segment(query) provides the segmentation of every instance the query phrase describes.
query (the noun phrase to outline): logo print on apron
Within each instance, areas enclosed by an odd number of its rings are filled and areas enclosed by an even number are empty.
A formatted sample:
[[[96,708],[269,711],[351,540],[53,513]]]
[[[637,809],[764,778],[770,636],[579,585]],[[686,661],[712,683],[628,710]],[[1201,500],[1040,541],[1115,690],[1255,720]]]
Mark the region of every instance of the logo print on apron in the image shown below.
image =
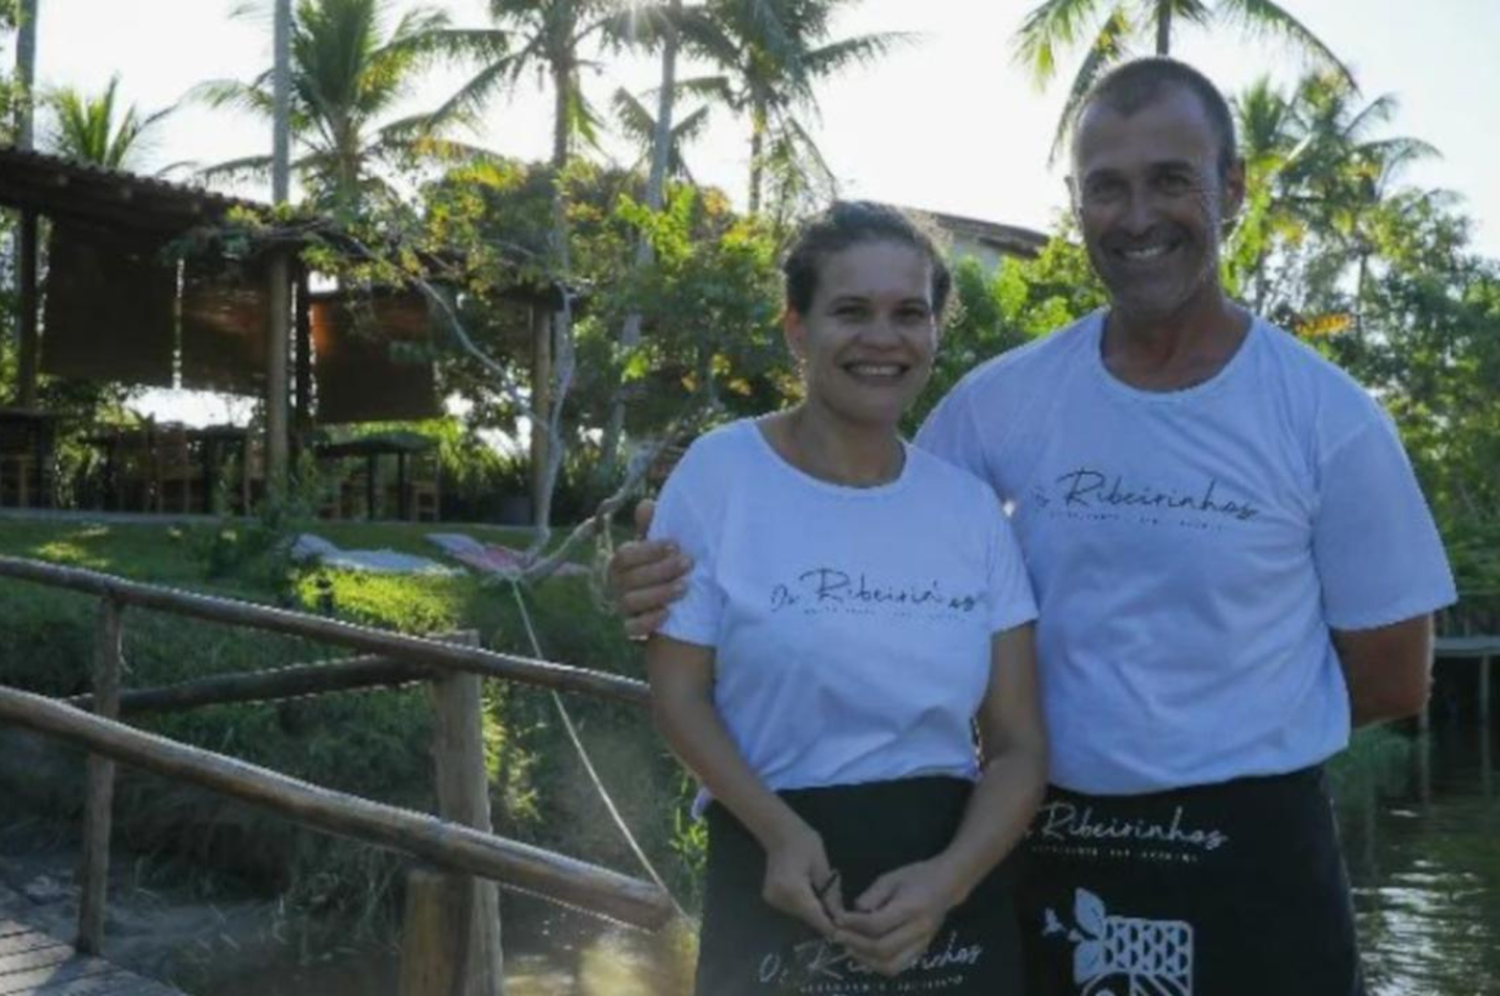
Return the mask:
[[[1184,921],[1168,921],[1109,915],[1101,898],[1082,888],[1076,890],[1074,911],[1075,927],[1068,930],[1053,909],[1047,908],[1043,936],[1063,935],[1075,944],[1073,963],[1073,981],[1081,987],[1079,996],[1192,996],[1193,927]],[[1122,979],[1129,987],[1121,993],[1105,987],[1106,983]]]

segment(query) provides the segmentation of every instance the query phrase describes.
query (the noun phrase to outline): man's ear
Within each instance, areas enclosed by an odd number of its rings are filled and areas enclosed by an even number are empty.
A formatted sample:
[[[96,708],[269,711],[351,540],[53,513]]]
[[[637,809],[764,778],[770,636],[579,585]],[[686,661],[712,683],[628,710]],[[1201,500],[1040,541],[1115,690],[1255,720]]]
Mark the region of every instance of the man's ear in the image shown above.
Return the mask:
[[[1064,177],[1064,182],[1068,195],[1068,202],[1073,222],[1081,228],[1081,205],[1077,180],[1070,174]]]
[[[1244,204],[1247,188],[1245,161],[1241,158],[1235,160],[1225,173],[1223,186],[1224,190],[1223,216],[1226,223],[1232,223],[1238,216]]]

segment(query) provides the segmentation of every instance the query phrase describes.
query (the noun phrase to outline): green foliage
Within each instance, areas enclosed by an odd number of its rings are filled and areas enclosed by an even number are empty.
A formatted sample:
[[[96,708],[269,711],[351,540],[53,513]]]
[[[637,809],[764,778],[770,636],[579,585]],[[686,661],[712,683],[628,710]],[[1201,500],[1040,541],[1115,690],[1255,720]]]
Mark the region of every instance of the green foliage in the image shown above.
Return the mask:
[[[449,158],[471,151],[441,137],[438,124],[421,115],[392,120],[391,113],[417,84],[421,73],[443,50],[438,42],[447,17],[428,8],[409,8],[391,23],[396,10],[389,0],[298,0],[294,8],[291,44],[291,107],[289,125],[294,145],[291,166],[302,181],[313,206],[353,221],[364,207],[378,203],[390,208],[402,204],[394,178],[415,164],[435,158]],[[211,106],[239,108],[269,119],[273,116],[272,75],[269,69],[251,81],[217,80],[200,84],[193,95]],[[228,179],[269,177],[270,156],[258,155],[217,164],[204,171],[208,177]]]
[[[1063,327],[1103,305],[1106,298],[1087,261],[1085,252],[1063,227],[1034,260],[1007,258],[991,273],[975,258],[962,258],[953,263],[954,293],[930,384],[904,422],[906,430],[914,431],[934,405],[967,373],[985,360]]]
[[[1347,806],[1358,804],[1373,793],[1401,790],[1406,784],[1413,747],[1409,739],[1387,726],[1373,726],[1354,731],[1347,749],[1330,760],[1327,769],[1330,792],[1336,803]]]
[[[1186,23],[1201,27],[1232,23],[1243,31],[1278,37],[1330,74],[1352,85],[1352,73],[1326,44],[1280,4],[1238,0],[1148,0],[1128,6],[1107,0],[1042,0],[1027,15],[1013,41],[1017,60],[1032,72],[1038,84],[1046,84],[1057,75],[1061,55],[1067,50],[1083,49],[1084,57],[1070,84],[1068,96],[1058,122],[1052,151],[1054,158],[1060,153],[1069,129],[1089,88],[1115,64],[1141,53],[1142,42],[1154,42],[1156,54],[1169,55],[1179,28]]]
[[[101,94],[92,95],[73,88],[61,88],[47,94],[44,101],[55,119],[47,141],[52,153],[115,170],[136,168],[147,147],[152,128],[172,111],[171,107],[142,117],[133,105],[119,115],[115,104],[119,79],[116,74]]]
[[[423,690],[417,688],[328,695],[273,704],[220,706],[138,719],[146,729],[320,784],[410,808],[431,811],[430,710]],[[370,927],[395,912],[388,902],[404,862],[390,854],[295,828],[289,821],[127,770],[120,781],[117,825],[127,841],[165,866],[189,870],[208,866],[242,872],[254,886],[282,889],[289,905],[307,909],[336,908]],[[484,737],[498,832],[588,860],[635,868],[582,771],[546,693],[487,681]],[[320,575],[329,579],[334,616],[384,629],[426,634],[476,628],[486,646],[526,656],[535,655],[513,591],[476,576],[396,576],[313,569],[294,570],[288,600],[305,611],[318,611]],[[0,551],[116,573],[157,583],[257,600],[282,599],[253,569],[209,580],[200,554],[218,528],[0,522]],[[645,846],[681,895],[691,895],[691,864],[678,860],[682,795],[676,763],[666,755],[643,712],[634,708],[569,696],[568,705],[602,774]],[[148,687],[216,674],[254,671],[340,656],[345,652],[296,639],[133,610],[126,613],[127,687]],[[88,596],[3,581],[0,608],[9,622],[0,632],[0,683],[62,696],[87,691],[96,608]],[[638,649],[625,640],[616,619],[600,610],[585,578],[559,578],[523,596],[548,658],[640,676]],[[339,546],[434,554],[424,525],[320,522],[317,531]],[[73,765],[63,777],[28,780],[23,787],[40,804],[71,814],[81,800],[81,769]],[[519,533],[466,528],[482,540],[515,543]]]

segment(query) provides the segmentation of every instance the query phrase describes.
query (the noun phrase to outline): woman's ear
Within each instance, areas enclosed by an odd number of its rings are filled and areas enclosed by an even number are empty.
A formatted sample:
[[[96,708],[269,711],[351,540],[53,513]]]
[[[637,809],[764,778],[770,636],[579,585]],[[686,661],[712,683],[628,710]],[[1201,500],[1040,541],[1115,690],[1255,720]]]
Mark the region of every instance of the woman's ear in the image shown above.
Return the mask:
[[[806,325],[801,315],[793,309],[789,308],[784,311],[782,318],[782,323],[784,338],[790,352],[799,364],[806,361]]]

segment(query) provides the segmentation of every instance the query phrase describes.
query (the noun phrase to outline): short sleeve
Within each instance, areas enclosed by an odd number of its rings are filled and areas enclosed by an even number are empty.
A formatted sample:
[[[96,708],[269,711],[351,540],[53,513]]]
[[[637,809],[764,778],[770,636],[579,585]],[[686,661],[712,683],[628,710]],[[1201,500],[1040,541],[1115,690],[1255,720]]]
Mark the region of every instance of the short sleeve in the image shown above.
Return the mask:
[[[665,483],[659,497],[649,533],[650,539],[671,539],[693,562],[694,566],[687,580],[687,592],[670,606],[667,619],[658,630],[662,634],[684,642],[710,647],[717,646],[724,595],[715,581],[715,535],[699,512],[696,503],[704,498],[697,489],[713,486],[701,456],[690,449]]]
[[[959,467],[984,480],[990,479],[984,456],[985,451],[976,426],[966,388],[967,382],[961,382],[934,407],[920,428],[914,441],[918,447],[952,465]]]
[[[1313,528],[1313,553],[1322,593],[1325,622],[1334,629],[1364,629],[1387,625],[1431,612],[1457,600],[1454,585],[1439,533],[1393,425],[1382,411],[1330,454],[1319,467],[1319,493]]]
[[[991,515],[989,561],[990,633],[998,633],[1035,620],[1038,614],[1029,577],[1013,527],[1001,508],[986,489],[985,502],[993,506]]]

